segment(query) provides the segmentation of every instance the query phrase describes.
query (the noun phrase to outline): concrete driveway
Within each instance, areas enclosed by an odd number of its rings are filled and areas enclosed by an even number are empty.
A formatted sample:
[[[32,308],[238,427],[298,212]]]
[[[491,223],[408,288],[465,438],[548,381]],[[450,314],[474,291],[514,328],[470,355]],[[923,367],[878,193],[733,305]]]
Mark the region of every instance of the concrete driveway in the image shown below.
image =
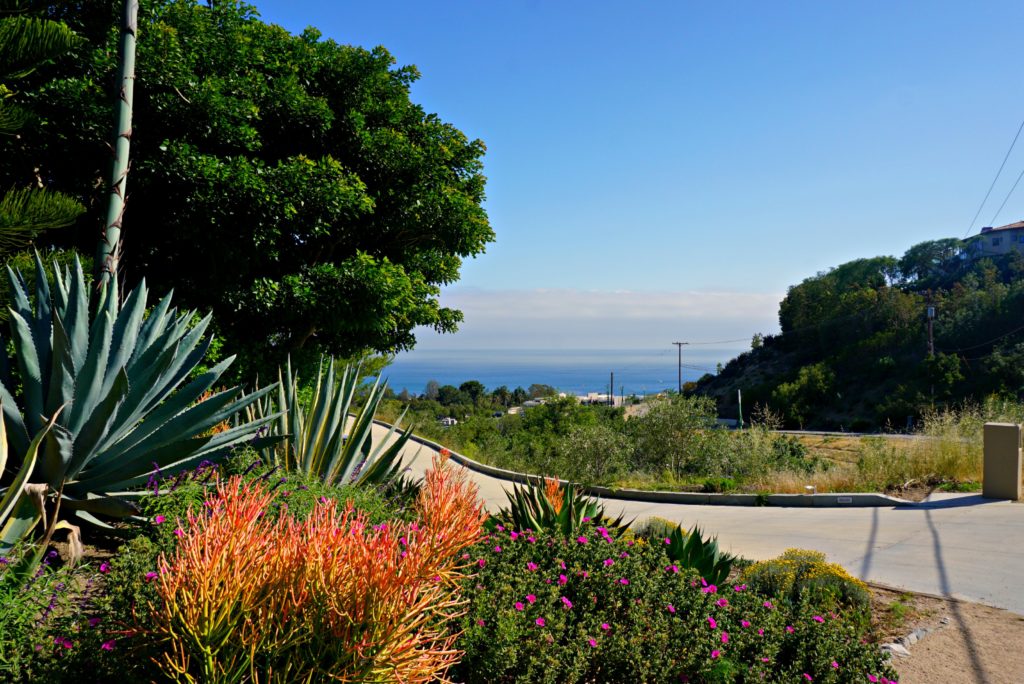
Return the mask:
[[[717,535],[723,549],[757,561],[773,557],[792,547],[819,550],[860,578],[900,588],[979,602],[1024,614],[1024,503],[986,500],[975,494],[938,494],[924,504],[878,508],[803,508],[706,506],[605,500],[606,512],[640,520],[653,515],[682,523],[686,527],[700,525],[707,534]],[[468,470],[489,510],[493,511],[507,504],[505,489],[511,489],[511,483]],[[402,457],[412,473],[420,476],[430,464],[433,449],[410,442]],[[376,436],[383,437],[384,429],[375,425]]]

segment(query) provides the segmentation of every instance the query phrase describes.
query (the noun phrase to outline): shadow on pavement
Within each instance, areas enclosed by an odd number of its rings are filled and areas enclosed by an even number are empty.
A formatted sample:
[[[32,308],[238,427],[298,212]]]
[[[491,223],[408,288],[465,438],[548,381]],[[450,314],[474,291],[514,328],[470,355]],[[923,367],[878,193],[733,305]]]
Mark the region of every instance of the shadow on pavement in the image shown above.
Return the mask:
[[[973,494],[952,498],[946,498],[933,501],[928,501],[917,503],[910,505],[901,505],[893,507],[893,510],[901,511],[928,510],[934,510],[967,507],[975,507],[981,505],[990,504],[1005,503],[1006,500],[984,498],[981,494]]]
[[[960,602],[952,598],[950,585],[943,556],[941,541],[930,511],[926,510],[925,515],[932,537],[936,566],[939,576],[939,582],[942,595],[950,599],[949,604],[955,620],[962,632],[973,669],[973,681],[983,684],[989,680],[988,674],[981,659],[976,640],[964,618]]]

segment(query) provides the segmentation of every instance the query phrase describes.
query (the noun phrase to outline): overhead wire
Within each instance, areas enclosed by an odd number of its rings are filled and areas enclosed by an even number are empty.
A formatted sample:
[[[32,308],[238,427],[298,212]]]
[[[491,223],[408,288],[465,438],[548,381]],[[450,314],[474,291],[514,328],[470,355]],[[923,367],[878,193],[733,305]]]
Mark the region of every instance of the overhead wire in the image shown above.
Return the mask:
[[[987,192],[970,224],[968,229],[964,235],[965,239],[973,229],[976,221],[988,199],[997,181],[1000,176],[1011,153],[1024,127],[1024,119],[1021,124],[1003,160]],[[1018,181],[1021,179],[1018,176]],[[1015,182],[1014,187],[1017,187]],[[1002,207],[999,208],[1001,212]]]

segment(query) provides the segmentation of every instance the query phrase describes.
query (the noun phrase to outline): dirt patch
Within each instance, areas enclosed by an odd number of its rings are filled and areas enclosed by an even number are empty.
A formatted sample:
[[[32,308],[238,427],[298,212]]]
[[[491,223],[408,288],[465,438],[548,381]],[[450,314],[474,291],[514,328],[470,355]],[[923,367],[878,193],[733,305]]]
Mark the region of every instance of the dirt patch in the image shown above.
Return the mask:
[[[938,682],[965,682],[981,684],[1019,684],[1024,681],[1024,616],[983,605],[873,587],[872,604],[875,636],[879,643],[888,643],[919,629],[931,630],[908,648],[910,657],[894,657],[893,662],[902,684],[932,684]]]

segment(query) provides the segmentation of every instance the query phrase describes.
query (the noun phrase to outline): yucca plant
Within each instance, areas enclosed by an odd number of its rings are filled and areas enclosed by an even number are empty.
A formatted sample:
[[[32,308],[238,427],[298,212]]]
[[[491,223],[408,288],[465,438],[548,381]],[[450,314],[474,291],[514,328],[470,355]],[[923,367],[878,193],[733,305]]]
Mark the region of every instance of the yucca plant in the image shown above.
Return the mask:
[[[687,533],[681,526],[677,526],[668,537],[667,554],[676,563],[683,567],[697,570],[703,579],[709,583],[716,585],[723,583],[730,574],[735,557],[720,550],[717,543],[717,537],[705,540],[700,527],[695,527]]]
[[[222,391],[197,404],[199,397],[216,382],[235,357],[230,357],[190,380],[190,374],[202,361],[212,341],[204,338],[210,316],[191,326],[193,312],[177,312],[168,295],[146,316],[147,291],[144,282],[120,302],[116,278],[99,290],[95,318],[90,321],[89,292],[77,258],[72,269],[56,267],[53,289],[37,254],[34,305],[23,276],[8,268],[13,302],[9,312],[14,360],[0,353],[0,397],[7,436],[14,453],[30,455],[32,443],[55,416],[53,427],[39,442],[40,450],[28,481],[45,486],[49,498],[60,497],[60,512],[72,511],[88,521],[103,524],[94,514],[122,517],[136,512],[130,498],[144,495],[138,488],[154,476],[169,476],[205,460],[214,460],[233,446],[253,438],[258,428],[275,418],[271,414],[216,434],[206,432],[273,390],[273,386],[242,397],[236,388]],[[28,533],[41,517],[38,511],[9,520],[0,543],[0,553]]]
[[[488,524],[493,527],[500,521],[516,530],[553,531],[568,537],[577,535],[587,523],[605,527],[612,536],[623,531],[630,525],[622,522],[622,515],[613,520],[606,516],[604,507],[594,499],[584,494],[573,484],[558,485],[558,481],[552,478],[546,478],[544,483],[530,482],[525,486],[514,485],[512,492],[506,492],[510,505],[509,509],[501,509],[495,519],[491,519]]]
[[[387,383],[378,378],[366,392],[365,400],[354,416],[355,398],[362,381],[358,366],[346,365],[338,371],[332,357],[325,368],[321,359],[311,401],[305,409],[300,399],[300,383],[298,375],[293,373],[289,359],[283,375],[280,369],[276,402],[269,396],[251,407],[246,414],[253,420],[279,412],[278,417],[270,424],[270,434],[281,438],[281,443],[267,453],[275,464],[316,476],[328,485],[339,484],[373,485],[382,487],[397,483],[402,478],[400,453],[411,435],[411,427],[400,433],[398,428],[404,413],[375,447],[371,432],[376,410],[385,393]]]

